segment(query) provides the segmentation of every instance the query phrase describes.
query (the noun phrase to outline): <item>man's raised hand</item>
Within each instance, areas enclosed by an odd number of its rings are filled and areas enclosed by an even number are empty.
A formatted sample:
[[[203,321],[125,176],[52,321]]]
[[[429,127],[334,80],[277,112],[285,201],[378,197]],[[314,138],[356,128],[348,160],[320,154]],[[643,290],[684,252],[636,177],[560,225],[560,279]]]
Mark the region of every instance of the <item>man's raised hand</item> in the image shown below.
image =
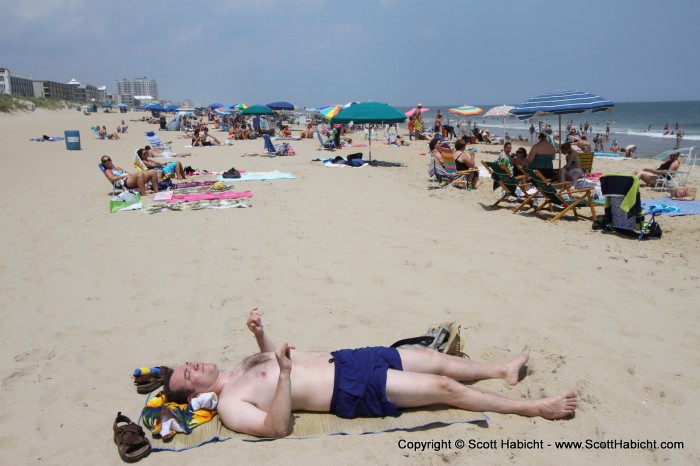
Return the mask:
[[[262,335],[264,332],[264,330],[261,318],[261,314],[258,308],[254,308],[251,312],[247,320],[247,326],[251,332],[255,335]]]
[[[275,353],[281,373],[286,371],[287,372],[291,371],[292,366],[291,355],[291,349],[295,349],[295,347],[288,344],[288,342],[284,342],[275,351]]]

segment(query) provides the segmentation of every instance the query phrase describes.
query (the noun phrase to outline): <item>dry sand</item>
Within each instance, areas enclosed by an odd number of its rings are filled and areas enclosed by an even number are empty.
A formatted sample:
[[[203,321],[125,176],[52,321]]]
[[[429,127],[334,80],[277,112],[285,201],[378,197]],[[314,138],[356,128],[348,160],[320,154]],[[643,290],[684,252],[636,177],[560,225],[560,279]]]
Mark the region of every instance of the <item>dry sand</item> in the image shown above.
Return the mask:
[[[117,410],[136,420],[143,398],[135,393],[130,375],[135,367],[208,359],[226,368],[257,349],[244,324],[250,308],[261,307],[269,335],[309,350],[389,344],[400,338],[422,333],[430,324],[452,319],[462,324],[468,354],[475,359],[497,363],[515,356],[526,343],[533,347],[528,376],[514,388],[495,380],[478,384],[514,398],[537,398],[570,389],[578,389],[582,402],[574,419],[554,422],[493,413],[487,427],[459,425],[409,432],[251,443],[233,440],[180,453],[154,453],[142,464],[263,464],[324,462],[330,464],[432,464],[478,462],[488,464],[632,464],[639,463],[698,464],[699,303],[700,216],[662,217],[663,239],[643,242],[593,231],[589,221],[565,219],[552,224],[529,215],[489,208],[496,198],[487,181],[475,192],[429,189],[423,143],[396,149],[378,143],[372,147],[374,159],[406,163],[406,168],[329,169],[311,159],[330,153],[318,151],[318,140],[292,142],[298,155],[284,158],[242,157],[242,153],[262,150],[262,140],[236,142],[230,147],[194,148],[184,164],[211,170],[288,171],[297,179],[238,183],[236,189],[253,191],[253,208],[159,213],[108,213],[109,187],[96,165],[105,153],[129,170],[134,149],[146,143],[143,133],[158,126],[129,121],[129,132],[119,141],[97,141],[88,128],[98,122],[114,132],[120,119],[141,118],[141,113],[84,115],[75,111],[40,111],[0,116],[3,179],[0,192],[7,201],[3,214],[0,273],[2,330],[0,444],[4,464],[122,464],[111,436]],[[678,450],[534,450],[499,448],[504,439],[539,440],[647,440],[685,442]],[[412,452],[398,448],[398,440],[498,440],[498,449]],[[72,129],[81,130],[82,151],[67,151],[64,142],[31,142],[29,138]],[[595,160],[594,171],[628,172],[655,162]],[[171,133],[159,133],[181,153],[188,142]],[[481,157],[493,159],[489,146],[479,145]],[[693,169],[690,184],[697,187],[700,170]],[[347,148],[335,153],[345,155],[367,148]],[[660,194],[644,187],[643,198]]]

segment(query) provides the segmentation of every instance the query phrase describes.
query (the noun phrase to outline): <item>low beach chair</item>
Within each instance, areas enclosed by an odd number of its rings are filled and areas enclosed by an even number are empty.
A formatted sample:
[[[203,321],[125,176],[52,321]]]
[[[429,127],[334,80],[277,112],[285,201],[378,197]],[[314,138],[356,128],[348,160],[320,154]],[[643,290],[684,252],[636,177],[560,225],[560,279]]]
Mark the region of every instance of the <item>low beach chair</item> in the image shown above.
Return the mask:
[[[263,134],[264,143],[265,155],[274,156],[283,156],[287,155],[287,148],[285,145],[281,145],[275,146],[272,142],[269,134]]]
[[[96,126],[95,127],[94,125],[90,128],[94,135],[95,135],[99,138],[97,139],[107,139],[106,137],[101,135],[98,130]]]
[[[661,237],[661,228],[655,220],[655,216],[661,210],[653,210],[647,213],[652,215],[649,222],[645,222],[645,213],[641,204],[639,185],[639,180],[636,176],[627,174],[607,174],[600,177],[601,191],[605,199],[605,215],[603,221],[603,231],[610,231],[614,230],[623,233],[627,232],[638,236],[638,240],[647,237]]]
[[[467,170],[457,171],[456,164],[454,157],[454,149],[440,148],[444,164],[444,168],[448,175],[452,177],[452,181],[441,187],[445,188],[449,186],[462,187],[466,190],[471,190],[471,179],[473,175],[479,171],[477,168]]]
[[[318,140],[319,138],[320,144],[320,145],[319,149],[334,150],[335,146],[334,142],[330,141],[324,141],[323,137],[322,137],[320,132],[317,126],[315,130]]]
[[[546,208],[555,216],[546,220],[550,222],[557,221],[568,212],[572,211],[575,217],[580,217],[595,221],[597,218],[592,194],[594,187],[576,189],[572,189],[571,182],[555,183],[544,182],[539,176],[530,176],[530,181],[534,184],[537,189],[537,193],[531,195],[526,198],[526,202],[541,194],[545,201],[534,209],[534,213],[539,216],[542,210]],[[587,217],[578,213],[577,208],[589,207],[591,211],[591,217]],[[562,210],[558,213],[554,213],[554,206],[561,206]]]
[[[524,176],[517,177],[512,175],[509,169],[505,166],[496,162],[487,162],[482,160],[481,162],[489,172],[494,182],[494,190],[500,187],[503,192],[501,196],[491,207],[496,207],[502,202],[511,198],[520,204],[514,210],[515,213],[527,205],[534,207],[534,196],[529,197],[530,194],[536,194],[537,190],[527,193],[528,186],[524,182]]]
[[[158,136],[154,131],[148,131],[144,133],[151,147],[160,150],[162,154],[164,151],[171,151],[170,143],[163,143]]]
[[[105,173],[106,168],[104,166],[102,162],[98,162],[98,168],[99,168],[103,176],[108,182],[112,188],[112,190],[110,193],[111,196],[115,196],[118,190],[122,192],[125,191],[130,191],[128,187],[127,189],[124,185],[118,185],[114,183],[111,182],[107,177]]]

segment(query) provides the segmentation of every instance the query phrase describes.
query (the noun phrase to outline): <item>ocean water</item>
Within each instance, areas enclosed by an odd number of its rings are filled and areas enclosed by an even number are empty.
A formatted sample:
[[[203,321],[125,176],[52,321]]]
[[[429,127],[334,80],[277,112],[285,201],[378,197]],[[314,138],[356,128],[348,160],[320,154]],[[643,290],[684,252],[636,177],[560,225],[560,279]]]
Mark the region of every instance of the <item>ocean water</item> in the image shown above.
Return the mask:
[[[675,126],[677,122],[684,135],[680,147],[700,146],[700,101],[676,101],[672,102],[628,102],[616,103],[614,110],[610,112],[585,113],[561,115],[562,129],[565,130],[566,122],[573,120],[574,128],[579,129],[579,124],[587,121],[593,128],[593,135],[588,137],[591,142],[596,133],[605,133],[607,123],[610,122],[610,138],[604,145],[607,152],[615,139],[622,148],[629,144],[635,144],[638,148],[635,156],[642,158],[650,158],[659,153],[676,147]],[[447,109],[463,105],[431,105],[423,103],[429,110],[423,114],[426,124],[432,125],[435,113],[439,108],[443,116],[443,123],[455,125],[458,120],[477,122],[480,127],[485,127],[499,136],[503,135],[504,131],[517,138],[518,134],[529,138],[530,122],[516,119],[505,119],[483,118],[482,116],[462,117],[448,113]],[[555,131],[558,131],[558,116],[548,116],[536,118],[552,125]],[[496,105],[476,105],[486,111]],[[673,134],[663,135],[665,124]],[[396,107],[403,112],[408,111],[413,107]]]

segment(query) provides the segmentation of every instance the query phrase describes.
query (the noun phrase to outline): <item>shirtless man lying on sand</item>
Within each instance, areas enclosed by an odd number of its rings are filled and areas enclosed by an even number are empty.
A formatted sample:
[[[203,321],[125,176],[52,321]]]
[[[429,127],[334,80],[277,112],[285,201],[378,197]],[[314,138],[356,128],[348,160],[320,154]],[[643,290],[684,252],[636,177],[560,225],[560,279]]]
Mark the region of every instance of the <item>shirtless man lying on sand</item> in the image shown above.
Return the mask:
[[[567,391],[556,396],[537,400],[512,400],[494,392],[460,383],[488,379],[502,379],[511,386],[517,384],[519,371],[529,359],[530,349],[527,345],[513,361],[502,364],[487,364],[441,353],[431,349],[396,349],[380,347],[337,351],[332,353],[299,351],[285,342],[276,348],[264,331],[260,313],[254,308],[246,323],[255,337],[261,352],[247,358],[240,364],[227,371],[219,371],[214,363],[189,362],[168,371],[165,376],[165,390],[168,400],[183,403],[201,393],[216,392],[218,399],[218,413],[223,424],[231,430],[261,437],[285,437],[291,433],[290,422],[292,411],[330,412],[345,418],[399,416],[402,408],[412,408],[438,404],[448,405],[466,410],[516,414],[554,419],[564,418],[574,413],[578,403],[577,391]]]

